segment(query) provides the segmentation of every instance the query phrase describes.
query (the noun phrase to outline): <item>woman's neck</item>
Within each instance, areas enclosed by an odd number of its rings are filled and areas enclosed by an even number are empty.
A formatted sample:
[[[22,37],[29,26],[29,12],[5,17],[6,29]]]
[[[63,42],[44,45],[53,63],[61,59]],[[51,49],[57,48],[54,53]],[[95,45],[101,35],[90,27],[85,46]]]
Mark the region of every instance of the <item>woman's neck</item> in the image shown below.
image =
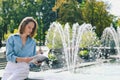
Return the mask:
[[[24,46],[26,42],[27,38],[27,35],[23,34],[20,35],[22,42],[22,46]]]
[[[26,39],[27,37],[27,35],[26,34],[22,34],[19,36],[23,39]]]

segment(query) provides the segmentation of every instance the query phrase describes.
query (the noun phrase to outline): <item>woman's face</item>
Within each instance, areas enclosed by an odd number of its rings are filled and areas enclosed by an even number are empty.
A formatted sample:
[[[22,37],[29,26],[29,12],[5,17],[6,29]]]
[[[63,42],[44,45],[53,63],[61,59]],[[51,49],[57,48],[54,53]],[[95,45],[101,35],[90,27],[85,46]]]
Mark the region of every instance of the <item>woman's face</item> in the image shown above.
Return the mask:
[[[24,34],[29,35],[32,33],[34,26],[34,22],[29,22],[25,27]]]

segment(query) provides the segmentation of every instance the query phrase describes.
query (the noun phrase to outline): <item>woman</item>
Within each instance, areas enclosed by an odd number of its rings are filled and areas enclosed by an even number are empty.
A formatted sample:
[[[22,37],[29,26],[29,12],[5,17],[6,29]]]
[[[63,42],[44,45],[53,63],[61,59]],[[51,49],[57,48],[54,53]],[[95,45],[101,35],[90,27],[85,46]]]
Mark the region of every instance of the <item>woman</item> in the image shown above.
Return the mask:
[[[2,80],[22,80],[26,79],[29,73],[29,62],[34,58],[32,58],[35,54],[36,56],[36,44],[34,40],[32,38],[34,35],[36,31],[37,27],[37,22],[31,17],[27,17],[25,18],[21,21],[21,22],[19,26],[19,32],[18,34],[14,34],[9,37],[7,41],[6,48],[6,55],[7,61],[8,61],[3,75]]]

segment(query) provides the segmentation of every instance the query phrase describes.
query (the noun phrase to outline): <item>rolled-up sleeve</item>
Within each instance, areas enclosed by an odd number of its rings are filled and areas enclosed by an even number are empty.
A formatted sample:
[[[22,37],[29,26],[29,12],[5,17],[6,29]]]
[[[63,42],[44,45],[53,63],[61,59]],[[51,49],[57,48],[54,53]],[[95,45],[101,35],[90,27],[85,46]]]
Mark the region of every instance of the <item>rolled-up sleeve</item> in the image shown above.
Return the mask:
[[[14,45],[14,43],[13,36],[10,36],[7,41],[6,48],[6,55],[7,61],[16,62],[16,60],[17,56],[15,56]]]

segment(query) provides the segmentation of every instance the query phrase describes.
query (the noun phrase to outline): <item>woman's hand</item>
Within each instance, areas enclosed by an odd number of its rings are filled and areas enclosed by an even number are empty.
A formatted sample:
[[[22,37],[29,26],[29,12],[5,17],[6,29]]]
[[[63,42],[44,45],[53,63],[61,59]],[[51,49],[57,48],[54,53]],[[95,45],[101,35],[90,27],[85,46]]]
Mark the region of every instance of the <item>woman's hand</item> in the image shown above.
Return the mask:
[[[41,62],[36,61],[36,62],[33,63],[37,66],[39,66],[43,63]]]
[[[24,58],[24,62],[28,63],[34,58],[29,57],[25,57],[27,58]]]
[[[34,59],[31,57],[24,57],[26,58],[17,57],[16,60],[18,62],[24,62],[28,63],[32,60]]]

